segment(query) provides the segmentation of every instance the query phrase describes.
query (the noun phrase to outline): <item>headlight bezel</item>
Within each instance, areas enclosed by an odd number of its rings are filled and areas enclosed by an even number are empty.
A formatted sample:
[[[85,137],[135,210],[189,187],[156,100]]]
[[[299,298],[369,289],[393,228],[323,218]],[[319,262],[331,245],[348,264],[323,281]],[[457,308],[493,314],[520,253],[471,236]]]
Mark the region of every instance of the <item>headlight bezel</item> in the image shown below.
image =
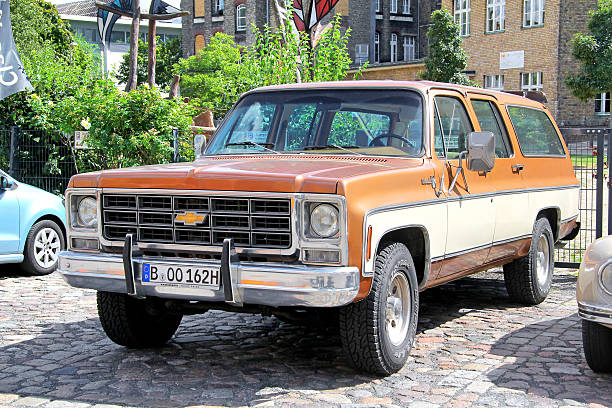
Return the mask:
[[[609,260],[600,267],[598,271],[598,282],[601,289],[607,294],[612,296],[612,264],[612,260]],[[606,281],[611,282],[609,285],[606,285]]]
[[[69,197],[68,216],[71,230],[87,232],[97,232],[99,224],[99,203],[97,198],[97,194],[93,194],[88,192],[78,193],[72,192]],[[83,222],[82,217],[80,213],[81,205],[85,200],[89,200],[87,202],[93,201],[94,205],[93,207],[95,212],[94,217],[89,225]]]
[[[77,226],[90,229],[95,227],[97,223],[97,202],[95,197],[88,196],[84,196],[78,201],[76,214]],[[85,221],[83,212],[87,212],[87,211],[91,213],[86,216],[92,217],[89,221]],[[89,205],[89,208],[82,208],[86,205]]]
[[[346,198],[340,195],[322,194],[306,194],[299,197],[298,214],[298,232],[299,240],[298,247],[300,251],[300,262],[306,264],[327,265],[331,266],[344,265],[348,263],[347,211]],[[329,237],[322,237],[315,234],[311,227],[311,213],[318,205],[327,204],[335,208],[338,212],[338,232]],[[332,262],[308,260],[307,252],[313,252],[318,251],[335,251],[339,253],[339,262]]]
[[[337,207],[330,203],[314,203],[310,205],[309,224],[309,231],[312,237],[323,239],[335,238],[340,232],[340,212]],[[323,219],[326,214],[322,214],[314,215],[318,211],[322,212],[324,211],[328,211],[327,215],[329,215],[334,218],[333,227],[328,228],[329,232],[325,233],[321,230],[316,230],[326,228],[321,225],[315,228],[315,224],[321,224],[321,219]],[[319,219],[317,222],[314,221],[318,215]]]

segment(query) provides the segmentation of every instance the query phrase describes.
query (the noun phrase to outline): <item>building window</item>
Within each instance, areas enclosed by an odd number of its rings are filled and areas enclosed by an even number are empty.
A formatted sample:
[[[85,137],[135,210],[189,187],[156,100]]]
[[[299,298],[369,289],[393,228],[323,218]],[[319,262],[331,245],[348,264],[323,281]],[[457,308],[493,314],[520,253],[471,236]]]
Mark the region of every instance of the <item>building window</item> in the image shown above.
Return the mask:
[[[369,45],[367,44],[356,44],[355,49],[355,60],[354,62],[359,65],[362,65],[366,63],[369,59]]]
[[[505,28],[505,0],[487,0],[487,23],[486,32],[492,32],[503,31]]]
[[[542,72],[537,72],[535,73],[521,73],[521,89],[524,91],[542,91],[543,85]]]
[[[410,0],[402,0],[402,13],[405,14],[410,14]]]
[[[390,43],[390,62],[397,62],[397,34],[393,33],[391,34]]]
[[[524,0],[524,10],[523,27],[530,27],[542,25],[544,22],[544,18],[545,0]]]
[[[470,36],[470,0],[455,0],[454,5],[454,17],[455,23],[459,25],[460,29],[460,36]]]
[[[403,55],[404,61],[411,61],[415,60],[415,37],[413,36],[405,36],[403,39]]]
[[[380,13],[382,12],[381,9],[381,0],[376,0],[375,7],[376,7],[375,10],[376,13]]]
[[[241,4],[236,7],[236,31],[244,31],[246,30],[247,22],[246,10],[246,6],[245,4]]]
[[[390,0],[390,13],[397,13],[398,11],[398,0]]]
[[[504,89],[504,75],[485,75],[484,78],[484,87],[487,89],[497,90],[500,91]]]
[[[376,63],[380,63],[380,34],[379,32],[375,32],[374,41],[374,62]]]
[[[194,11],[194,18],[203,17],[205,16],[205,11],[204,0],[195,0],[193,1]]]
[[[610,115],[611,111],[611,92],[603,93],[597,95],[595,101],[595,113],[601,115]]]
[[[215,15],[223,15],[223,11],[224,7],[223,0],[212,0],[212,14]]]

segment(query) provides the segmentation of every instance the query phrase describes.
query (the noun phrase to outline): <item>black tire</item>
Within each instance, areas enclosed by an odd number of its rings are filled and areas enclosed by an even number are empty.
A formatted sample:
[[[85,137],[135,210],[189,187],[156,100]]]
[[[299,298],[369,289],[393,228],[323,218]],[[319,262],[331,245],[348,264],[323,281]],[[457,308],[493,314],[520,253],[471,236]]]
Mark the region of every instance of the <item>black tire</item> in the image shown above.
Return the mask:
[[[125,294],[105,292],[97,292],[97,298],[98,314],[103,328],[108,337],[117,344],[131,348],[143,348],[163,346],[170,340],[176,331],[182,319],[182,314],[171,313],[153,299],[136,299]]]
[[[58,265],[58,261],[57,258],[52,266],[45,267],[37,262],[35,251],[40,249],[35,248],[37,234],[46,229],[52,229],[56,233],[59,240],[59,250],[58,252],[65,249],[65,240],[63,232],[59,225],[53,221],[49,220],[42,220],[35,223],[30,230],[27,236],[24,248],[24,260],[21,266],[22,270],[30,275],[39,276],[47,275],[55,271]]]
[[[523,257],[503,266],[504,273],[505,285],[508,293],[514,300],[527,305],[535,305],[544,301],[550,291],[554,267],[554,237],[549,222],[546,218],[538,218],[534,226],[529,253]],[[543,237],[547,239],[548,253],[548,263],[547,267],[543,267],[539,278],[537,262],[539,253],[538,246],[540,241]],[[543,259],[547,256],[544,253]]]
[[[612,329],[595,322],[582,319],[582,329],[583,349],[587,363],[592,370],[599,373],[612,373]]]
[[[350,364],[360,371],[383,375],[389,375],[398,371],[404,366],[413,344],[418,321],[419,295],[418,282],[412,257],[406,246],[400,243],[392,243],[383,248],[376,257],[375,270],[369,295],[366,299],[346,306],[340,309],[339,314],[340,335],[344,352]],[[407,305],[411,306],[406,319],[407,331],[402,341],[392,342],[390,338],[390,333],[387,327],[386,315],[388,291],[394,277],[400,279],[403,275],[407,284]]]

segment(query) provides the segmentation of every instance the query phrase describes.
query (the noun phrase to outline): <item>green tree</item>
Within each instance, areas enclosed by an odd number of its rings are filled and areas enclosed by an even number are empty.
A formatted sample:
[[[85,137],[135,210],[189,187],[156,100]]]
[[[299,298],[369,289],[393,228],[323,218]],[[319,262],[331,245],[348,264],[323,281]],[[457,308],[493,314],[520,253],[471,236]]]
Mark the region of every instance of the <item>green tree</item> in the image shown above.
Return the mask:
[[[599,0],[598,9],[590,12],[588,27],[591,34],[578,33],[574,36],[572,53],[575,58],[582,63],[581,69],[578,73],[570,75],[566,80],[567,85],[575,96],[582,100],[586,100],[595,96],[599,93],[612,91],[612,0]]]
[[[159,43],[156,49],[157,60],[155,74],[157,85],[164,89],[169,86],[173,78],[173,66],[179,61],[182,56],[182,41],[179,38]],[[137,73],[137,80],[139,84],[147,83],[148,55],[148,44],[139,39]],[[129,75],[129,54],[125,54],[117,71],[116,76],[120,83],[126,83]]]
[[[448,10],[444,8],[434,11],[431,15],[431,24],[427,31],[428,47],[428,55],[425,59],[425,71],[421,72],[421,78],[427,80],[467,85],[474,85],[462,72],[467,68],[467,57],[462,47],[462,40],[460,36],[460,28],[453,20],[452,16]]]

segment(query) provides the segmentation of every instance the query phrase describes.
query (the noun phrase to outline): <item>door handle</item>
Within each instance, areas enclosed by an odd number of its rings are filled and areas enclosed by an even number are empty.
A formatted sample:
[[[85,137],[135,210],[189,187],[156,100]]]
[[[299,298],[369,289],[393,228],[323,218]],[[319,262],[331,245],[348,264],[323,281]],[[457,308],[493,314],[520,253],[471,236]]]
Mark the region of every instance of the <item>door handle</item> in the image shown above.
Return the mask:
[[[516,164],[511,166],[513,174],[515,171],[517,174],[524,169],[524,165],[520,164]]]

